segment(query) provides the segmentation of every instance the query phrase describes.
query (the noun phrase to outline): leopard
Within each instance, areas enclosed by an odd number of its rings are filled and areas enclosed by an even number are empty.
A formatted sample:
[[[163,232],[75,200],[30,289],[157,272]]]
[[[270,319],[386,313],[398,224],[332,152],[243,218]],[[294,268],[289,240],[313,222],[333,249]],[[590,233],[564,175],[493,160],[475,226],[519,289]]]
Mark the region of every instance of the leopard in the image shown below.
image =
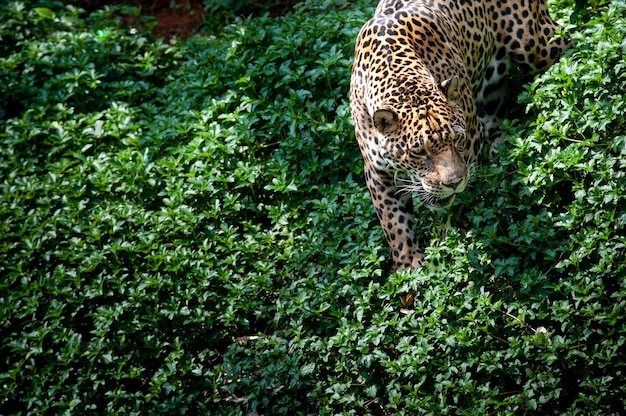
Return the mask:
[[[365,180],[379,221],[391,250],[391,272],[421,268],[425,259],[415,231],[417,219],[414,209],[415,201],[431,209],[448,208],[467,187],[486,140],[495,137],[510,105],[508,81],[511,69],[534,76],[552,66],[572,44],[570,37],[550,16],[545,0],[381,0],[372,18],[362,26],[356,39],[350,82],[350,108],[355,136],[362,156]]]

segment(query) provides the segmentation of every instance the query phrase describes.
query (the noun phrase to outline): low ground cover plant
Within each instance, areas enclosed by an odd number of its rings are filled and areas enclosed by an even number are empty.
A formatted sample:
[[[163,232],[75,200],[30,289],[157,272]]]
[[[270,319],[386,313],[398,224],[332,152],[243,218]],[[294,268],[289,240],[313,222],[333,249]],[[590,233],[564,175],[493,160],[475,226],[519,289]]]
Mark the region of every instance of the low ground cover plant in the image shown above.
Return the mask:
[[[625,412],[626,268],[626,131],[625,4],[596,2],[582,8],[563,0],[550,4],[557,17],[578,16],[569,29],[577,45],[551,70],[527,86],[519,98],[523,116],[504,125],[509,137],[496,157],[479,165],[472,190],[446,212],[421,211],[421,234],[429,260],[423,270],[388,274],[387,249],[364,184],[360,157],[352,133],[347,97],[353,43],[360,26],[372,15],[374,5],[336,1],[303,2],[291,16],[238,19],[218,36],[197,36],[173,46],[152,38],[145,27],[125,27],[121,16],[138,10],[111,6],[88,15],[62,2],[11,2],[0,7],[0,141],[0,406],[2,414],[213,414],[217,415],[394,414],[522,414],[617,415]]]

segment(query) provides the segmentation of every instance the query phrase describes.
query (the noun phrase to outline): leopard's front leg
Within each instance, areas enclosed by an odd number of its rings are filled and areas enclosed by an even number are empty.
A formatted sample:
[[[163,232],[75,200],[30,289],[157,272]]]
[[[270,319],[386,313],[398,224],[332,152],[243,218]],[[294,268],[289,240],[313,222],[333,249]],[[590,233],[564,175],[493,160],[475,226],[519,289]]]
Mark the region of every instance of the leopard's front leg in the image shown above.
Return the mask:
[[[376,212],[385,234],[388,243],[392,251],[392,261],[391,272],[401,269],[412,269],[421,267],[425,256],[420,249],[414,232],[415,218],[413,211],[413,201],[410,194],[399,194],[392,175],[387,172],[378,170],[366,164],[366,180]]]

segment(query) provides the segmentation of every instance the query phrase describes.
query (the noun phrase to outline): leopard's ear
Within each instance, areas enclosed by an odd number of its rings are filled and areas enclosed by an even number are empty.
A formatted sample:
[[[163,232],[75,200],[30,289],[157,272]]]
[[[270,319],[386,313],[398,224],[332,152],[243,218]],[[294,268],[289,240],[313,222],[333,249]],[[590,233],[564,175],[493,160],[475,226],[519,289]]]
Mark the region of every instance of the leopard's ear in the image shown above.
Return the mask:
[[[380,132],[384,134],[394,131],[399,124],[398,117],[394,111],[386,109],[380,109],[375,112],[373,116],[374,125],[378,130]]]
[[[440,85],[440,89],[444,94],[449,102],[455,102],[459,96],[459,77],[455,75],[451,78],[443,81]]]

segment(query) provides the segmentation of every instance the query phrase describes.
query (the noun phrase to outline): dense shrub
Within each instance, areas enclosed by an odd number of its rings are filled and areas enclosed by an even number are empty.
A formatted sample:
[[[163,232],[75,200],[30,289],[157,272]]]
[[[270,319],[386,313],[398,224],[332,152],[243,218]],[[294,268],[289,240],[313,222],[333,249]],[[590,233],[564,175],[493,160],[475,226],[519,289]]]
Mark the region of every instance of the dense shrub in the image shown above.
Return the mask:
[[[258,0],[201,0],[204,7],[204,12],[202,16],[202,26],[203,30],[209,33],[221,33],[224,27],[234,22],[239,17],[259,16],[266,15],[277,16],[287,14],[293,11],[294,6],[303,0],[266,0],[262,1]],[[336,5],[341,3],[335,0]]]
[[[4,318],[0,325],[0,405],[3,414],[82,413],[171,414],[432,414],[623,414],[626,328],[626,195],[625,70],[623,37],[626,7],[621,1],[587,10],[585,26],[568,28],[578,43],[560,62],[528,87],[520,99],[529,114],[504,126],[509,139],[495,158],[478,167],[473,189],[447,212],[420,211],[420,231],[430,261],[419,271],[388,274],[387,249],[362,179],[362,168],[349,117],[347,94],[353,42],[360,27],[373,11],[373,5],[309,1],[288,17],[239,19],[218,37],[198,36],[172,47],[121,25],[120,14],[134,11],[112,7],[83,18],[78,9],[58,3],[13,2],[0,7],[0,94],[8,98],[0,106],[0,305]],[[565,17],[575,6],[562,0],[555,7]]]

